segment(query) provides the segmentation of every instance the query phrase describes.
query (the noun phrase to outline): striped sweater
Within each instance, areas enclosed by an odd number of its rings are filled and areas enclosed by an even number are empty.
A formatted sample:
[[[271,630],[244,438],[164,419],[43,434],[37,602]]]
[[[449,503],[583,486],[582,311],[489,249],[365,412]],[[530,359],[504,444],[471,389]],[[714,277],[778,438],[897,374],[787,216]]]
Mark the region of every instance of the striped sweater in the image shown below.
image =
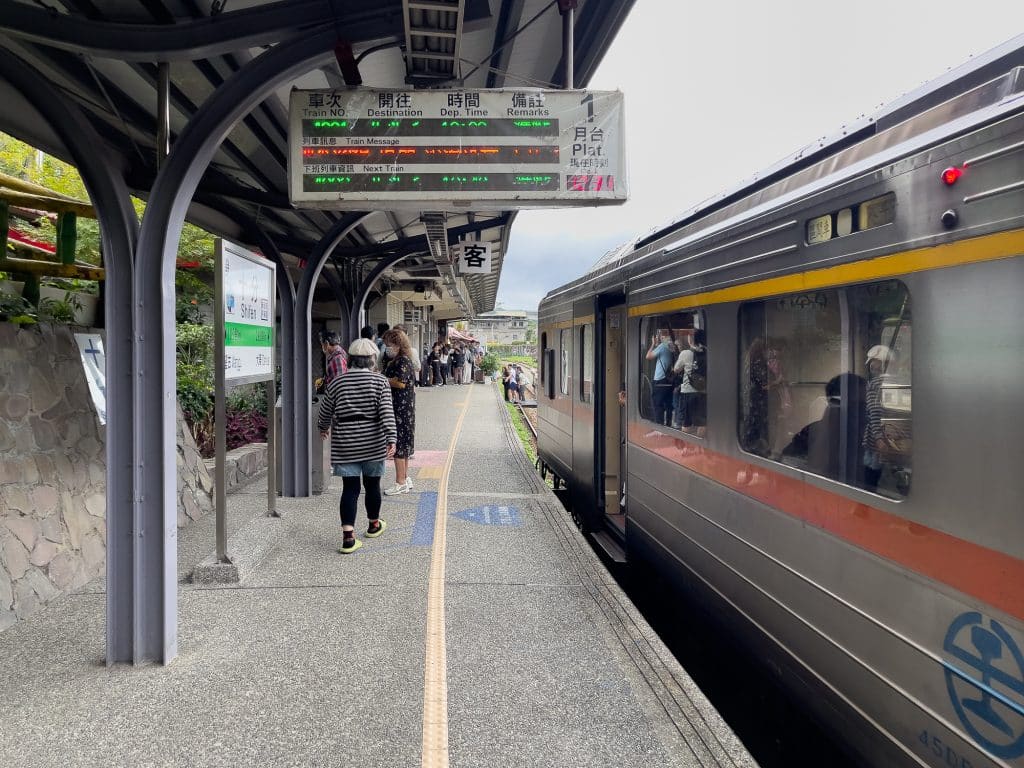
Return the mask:
[[[388,444],[396,443],[397,434],[389,383],[385,377],[370,370],[354,368],[330,382],[320,402],[318,424],[320,431],[331,430],[331,464],[342,464],[385,459]]]

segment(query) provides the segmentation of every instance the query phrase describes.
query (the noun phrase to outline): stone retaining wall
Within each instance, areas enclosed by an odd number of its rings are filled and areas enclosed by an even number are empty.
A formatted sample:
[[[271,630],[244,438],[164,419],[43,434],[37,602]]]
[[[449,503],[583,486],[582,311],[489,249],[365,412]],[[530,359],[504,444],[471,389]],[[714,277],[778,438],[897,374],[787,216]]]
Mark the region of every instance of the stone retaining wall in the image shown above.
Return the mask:
[[[254,443],[228,451],[225,457],[225,475],[227,494],[243,487],[263,474],[267,468],[267,443]],[[215,472],[215,459],[205,459],[205,469],[211,478]]]
[[[56,597],[80,587],[102,572],[106,563],[105,482],[106,476],[105,427],[99,424],[71,327],[60,325],[39,324],[23,328],[0,321],[0,632]],[[178,410],[178,526],[212,511],[213,483]]]

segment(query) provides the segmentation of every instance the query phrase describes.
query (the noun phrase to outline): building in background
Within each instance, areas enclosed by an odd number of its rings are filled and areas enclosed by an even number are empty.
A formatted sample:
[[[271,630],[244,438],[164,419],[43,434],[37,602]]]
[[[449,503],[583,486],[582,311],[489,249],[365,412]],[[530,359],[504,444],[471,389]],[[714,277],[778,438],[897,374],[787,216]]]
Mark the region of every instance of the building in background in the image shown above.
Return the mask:
[[[536,335],[536,325],[537,313],[518,310],[509,310],[500,309],[489,312],[481,313],[467,323],[467,333],[487,345],[520,345],[534,342]]]

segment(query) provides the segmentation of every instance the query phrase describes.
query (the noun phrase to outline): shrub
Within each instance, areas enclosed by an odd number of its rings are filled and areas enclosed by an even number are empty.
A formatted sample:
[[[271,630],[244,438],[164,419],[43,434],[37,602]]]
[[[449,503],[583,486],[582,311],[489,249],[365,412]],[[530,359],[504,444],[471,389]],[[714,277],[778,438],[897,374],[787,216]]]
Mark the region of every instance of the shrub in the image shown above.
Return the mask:
[[[35,309],[27,300],[20,296],[8,293],[0,293],[0,319],[20,325],[29,325],[37,322],[37,314]]]
[[[488,352],[482,359],[479,365],[480,369],[487,375],[489,376],[496,372],[500,363],[499,358],[494,353]]]
[[[226,430],[227,449],[229,450],[255,442],[266,442],[267,424],[267,415],[253,411],[229,411],[227,415]]]
[[[81,301],[71,291],[66,291],[63,300],[48,298],[41,299],[39,303],[39,311],[40,315],[55,322],[69,324],[74,322],[76,313],[82,309]]]

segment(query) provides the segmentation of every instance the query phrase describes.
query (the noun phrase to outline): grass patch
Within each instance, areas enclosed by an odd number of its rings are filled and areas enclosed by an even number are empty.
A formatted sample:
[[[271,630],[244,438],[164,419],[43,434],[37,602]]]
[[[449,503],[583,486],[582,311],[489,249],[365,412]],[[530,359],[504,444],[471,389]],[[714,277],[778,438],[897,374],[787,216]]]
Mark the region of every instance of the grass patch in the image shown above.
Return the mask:
[[[532,434],[527,426],[523,421],[525,417],[513,403],[506,403],[513,426],[518,436],[531,463],[535,463],[537,458],[536,450],[533,444]]]

